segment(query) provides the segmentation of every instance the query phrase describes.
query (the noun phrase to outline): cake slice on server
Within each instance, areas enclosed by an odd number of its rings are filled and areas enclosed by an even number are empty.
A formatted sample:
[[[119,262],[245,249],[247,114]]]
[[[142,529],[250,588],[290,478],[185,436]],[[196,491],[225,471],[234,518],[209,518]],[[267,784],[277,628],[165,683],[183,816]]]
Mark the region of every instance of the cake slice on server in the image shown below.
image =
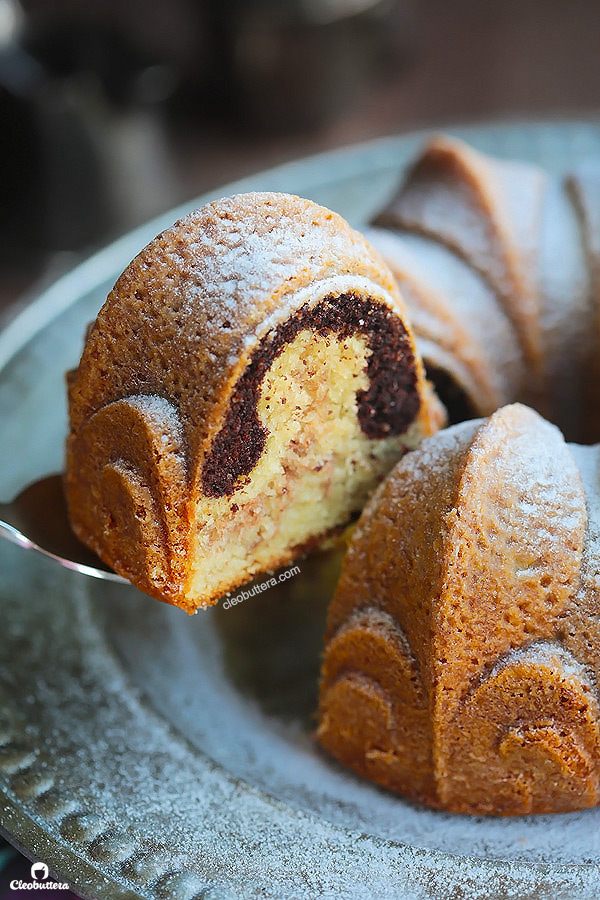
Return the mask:
[[[102,559],[144,591],[193,613],[259,573],[287,563],[343,526],[362,509],[367,497],[400,457],[443,424],[443,410],[426,383],[395,280],[377,252],[338,215],[307,200],[283,194],[257,193],[222,199],[193,212],[160,235],[135,258],[116,283],[88,335],[79,366],[69,377],[70,432],[67,448],[66,492],[73,529]]]

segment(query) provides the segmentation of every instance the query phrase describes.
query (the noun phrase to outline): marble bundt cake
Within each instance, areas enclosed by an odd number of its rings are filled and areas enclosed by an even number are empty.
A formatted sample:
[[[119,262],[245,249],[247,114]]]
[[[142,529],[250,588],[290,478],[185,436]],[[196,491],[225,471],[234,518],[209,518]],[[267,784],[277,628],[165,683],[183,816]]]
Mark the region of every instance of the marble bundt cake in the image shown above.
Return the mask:
[[[600,716],[596,687],[600,680],[599,568],[600,550],[600,446],[566,445],[558,429],[522,404],[503,407],[486,420],[468,421],[440,432],[402,459],[366,506],[353,537],[329,613],[320,700],[318,737],[325,750],[356,772],[420,802],[455,812],[509,814],[569,811],[600,803]]]
[[[557,428],[517,401],[528,403],[560,425],[570,439],[587,440],[600,434],[599,356],[600,296],[600,179],[594,166],[557,180],[535,166],[495,161],[450,138],[433,139],[367,234],[386,260],[334,213],[293,196],[268,194],[243,195],[207,205],[157,237],[124,271],[89,333],[79,367],[69,378],[70,432],[67,450],[66,492],[74,529],[104,560],[148,593],[193,612],[260,572],[287,562],[348,522],[398,460],[397,467],[369,500],[352,539],[329,615],[317,734],[325,750],[360,774],[429,805],[457,812],[505,814],[572,810],[600,803],[600,722],[596,690],[600,672],[598,559],[600,555],[600,448],[567,445]],[[420,357],[454,421],[492,415],[435,433],[444,416],[425,378]],[[414,324],[416,350],[403,301]]]
[[[123,272],[89,332],[79,366],[69,377],[70,434],[68,438],[65,489],[73,529],[103,560],[147,593],[193,612],[262,571],[284,564],[359,513],[370,492],[404,452],[440,426],[441,408],[426,385],[397,287],[379,255],[337,215],[311,202],[287,195],[262,193],[236,196],[203,206],[157,237]]]

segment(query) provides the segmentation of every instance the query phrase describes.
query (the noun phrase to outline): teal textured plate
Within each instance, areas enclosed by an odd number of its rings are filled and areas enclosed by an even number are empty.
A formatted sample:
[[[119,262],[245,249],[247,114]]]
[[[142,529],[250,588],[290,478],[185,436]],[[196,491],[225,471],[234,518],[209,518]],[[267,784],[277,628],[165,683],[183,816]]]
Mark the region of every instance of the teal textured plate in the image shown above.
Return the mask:
[[[449,815],[414,806],[348,774],[321,754],[310,737],[324,613],[339,560],[328,556],[301,563],[301,574],[228,610],[217,608],[192,618],[140,595],[134,588],[89,581],[10,545],[0,545],[0,822],[2,831],[28,855],[40,858],[82,895],[108,899],[139,896],[161,900],[342,897],[405,898],[533,898],[595,900],[600,882],[600,812],[501,820]],[[64,372],[78,360],[85,325],[96,313],[119,272],[152,237],[184,211],[210,198],[203,197],[124,237],[57,282],[20,315],[0,337],[1,498],[9,498],[24,483],[61,467],[66,426]],[[294,163],[224,188],[210,196],[251,189],[283,190],[306,196],[337,210],[359,227],[387,197],[424,134],[388,139]],[[599,123],[537,123],[449,129],[498,156],[537,160],[554,172],[600,152]]]

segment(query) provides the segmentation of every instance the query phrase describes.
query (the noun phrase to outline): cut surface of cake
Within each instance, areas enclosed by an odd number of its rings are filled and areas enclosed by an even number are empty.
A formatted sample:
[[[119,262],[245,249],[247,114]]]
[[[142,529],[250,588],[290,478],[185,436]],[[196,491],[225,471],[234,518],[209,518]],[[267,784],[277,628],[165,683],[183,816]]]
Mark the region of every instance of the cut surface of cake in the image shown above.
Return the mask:
[[[66,493],[73,529],[102,559],[146,592],[193,612],[263,571],[286,563],[347,523],[399,457],[442,424],[443,411],[428,388],[393,277],[375,250],[339,216],[309,201],[283,194],[258,193],[226,198],[195,211],[158,236],[123,272],[90,330],[79,366],[69,377],[70,433],[67,446]]]
[[[454,812],[512,814],[568,811],[593,806],[600,802],[600,713],[596,688],[600,661],[597,567],[600,523],[599,504],[600,447],[568,446],[558,430],[527,407],[518,404],[502,408],[487,419],[463,423],[434,435],[401,461],[368,503],[354,533],[330,610],[321,688],[318,737],[325,750],[356,772],[418,801]]]

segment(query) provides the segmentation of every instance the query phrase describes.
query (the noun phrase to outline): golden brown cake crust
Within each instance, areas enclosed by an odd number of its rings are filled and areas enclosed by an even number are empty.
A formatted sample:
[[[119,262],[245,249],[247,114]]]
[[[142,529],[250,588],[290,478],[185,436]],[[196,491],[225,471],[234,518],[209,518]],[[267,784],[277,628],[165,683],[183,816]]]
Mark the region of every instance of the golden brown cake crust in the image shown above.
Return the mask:
[[[457,812],[507,814],[566,811],[596,805],[600,800],[600,717],[594,684],[600,643],[591,619],[586,627],[579,608],[579,591],[590,583],[590,557],[598,548],[598,486],[587,504],[579,466],[580,448],[569,449],[558,431],[526,407],[515,405],[501,409],[487,420],[460,425],[432,437],[401,461],[368,504],[354,534],[330,612],[321,690],[319,740],[330,753],[356,771],[424,803]],[[421,748],[418,764],[410,765],[416,750],[409,740],[413,730],[428,749]],[[584,472],[586,490],[598,468],[597,453]],[[338,725],[346,718],[354,723],[351,737]],[[361,707],[361,720],[349,707]]]
[[[461,141],[438,135],[428,143],[397,194],[375,220],[375,225],[408,229],[434,237],[451,248],[486,278],[502,300],[515,325],[530,371],[530,378],[538,380],[543,368],[543,352],[540,324],[541,301],[536,280],[537,261],[537,238],[547,175],[539,167],[517,162],[506,163],[479,153]],[[534,384],[530,397],[535,398],[542,385]],[[430,190],[431,183],[437,187],[435,191]]]
[[[570,441],[585,442],[600,439],[600,404],[595,386],[598,380],[600,217],[597,212],[600,189],[600,165],[593,159],[564,176],[546,173],[541,167],[520,162],[499,160],[476,151],[458,139],[438,136],[428,141],[387,206],[375,218],[374,242],[396,275],[408,306],[418,348],[431,379],[449,403],[458,398],[458,415],[450,415],[451,421],[460,421],[461,412],[470,408],[477,415],[489,415],[494,409],[511,402],[525,402],[559,426]],[[471,283],[461,276],[461,264],[471,273]]]
[[[408,311],[418,350],[428,375],[446,406],[451,423],[490,414],[501,406],[520,397],[526,380],[526,371],[519,342],[511,322],[491,287],[476,273],[454,254],[427,238],[417,235],[370,227],[365,233],[372,244],[381,252],[393,273]]]
[[[193,611],[199,603],[216,601],[208,587],[202,599],[189,597],[189,554],[198,526],[193,522],[200,496],[226,496],[249,473],[261,452],[262,433],[251,425],[235,425],[249,404],[242,388],[253,365],[262,378],[279,351],[273,344],[303,316],[303,327],[323,336],[365,332],[369,385],[356,395],[362,432],[376,439],[413,430],[413,437],[430,433],[439,425],[439,405],[429,398],[396,284],[380,256],[341,217],[311,202],[285,194],[244,194],[216,201],[188,215],[158,237],[135,258],[116,283],[89,333],[78,369],[69,378],[70,433],[67,450],[66,492],[74,529],[103,559],[147,592]],[[230,465],[238,467],[229,479],[220,472]],[[388,333],[389,342],[376,347],[377,336]],[[274,566],[288,559],[291,550],[270,562]]]

